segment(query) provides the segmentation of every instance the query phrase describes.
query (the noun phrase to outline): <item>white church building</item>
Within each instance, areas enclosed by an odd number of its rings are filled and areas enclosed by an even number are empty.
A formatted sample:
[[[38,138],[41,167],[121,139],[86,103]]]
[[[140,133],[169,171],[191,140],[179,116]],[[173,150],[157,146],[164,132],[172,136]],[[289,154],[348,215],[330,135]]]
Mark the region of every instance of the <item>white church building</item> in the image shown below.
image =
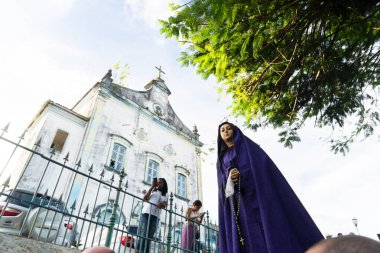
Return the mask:
[[[55,147],[55,155],[51,158],[62,163],[69,160],[64,164],[85,174],[92,168],[92,176],[98,178],[103,171],[102,180],[116,186],[119,173],[123,170],[126,175],[125,180],[128,184],[127,192],[143,198],[144,192],[150,187],[153,177],[165,178],[168,184],[168,190],[174,194],[174,202],[178,210],[190,206],[194,200],[198,199],[202,200],[201,151],[202,144],[196,126],[191,129],[184,125],[171,106],[169,102],[170,91],[163,80],[159,77],[154,79],[146,85],[144,91],[137,91],[113,83],[111,70],[97,83],[70,109],[48,100],[34,118],[27,131],[28,142],[33,143],[41,139],[39,151],[49,157],[50,148]],[[50,194],[54,191],[62,193],[64,198],[69,199],[68,206],[76,199],[80,204],[82,208],[76,207],[77,212],[83,212],[84,207],[89,203],[92,212],[107,205],[107,201],[115,199],[115,192],[95,181],[88,182],[84,176],[74,175],[71,171],[61,170],[64,166],[50,162],[30,153],[25,152],[23,159],[19,159],[19,167],[12,172],[13,181],[17,180],[23,168],[26,168],[18,187],[35,191],[44,192],[47,188]],[[129,202],[122,206],[124,215],[135,212],[138,204]],[[115,182],[110,181],[115,173]]]

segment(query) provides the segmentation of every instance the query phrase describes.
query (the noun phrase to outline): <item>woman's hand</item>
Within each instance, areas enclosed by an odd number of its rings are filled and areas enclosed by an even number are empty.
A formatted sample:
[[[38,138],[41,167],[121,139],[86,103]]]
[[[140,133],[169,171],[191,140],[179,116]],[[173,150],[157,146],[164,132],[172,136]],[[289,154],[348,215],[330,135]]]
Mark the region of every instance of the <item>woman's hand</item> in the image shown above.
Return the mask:
[[[167,203],[164,201],[159,201],[161,202],[157,202],[159,203],[157,204],[159,208],[163,209],[164,208],[165,208]]]
[[[234,168],[232,169],[231,169],[230,173],[232,181],[235,183],[237,183],[238,180],[240,176],[240,173],[238,169]]]
[[[156,179],[155,177],[152,181],[151,188],[156,188],[158,185],[157,177]]]

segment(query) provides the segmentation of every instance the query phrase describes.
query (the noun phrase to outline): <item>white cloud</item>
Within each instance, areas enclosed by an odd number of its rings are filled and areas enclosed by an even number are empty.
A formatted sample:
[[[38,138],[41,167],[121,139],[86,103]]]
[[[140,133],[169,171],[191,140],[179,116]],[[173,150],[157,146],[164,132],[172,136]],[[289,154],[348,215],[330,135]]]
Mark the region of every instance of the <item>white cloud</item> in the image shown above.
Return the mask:
[[[124,8],[125,10],[125,15],[131,16],[135,19],[142,21],[152,28],[158,27],[157,19],[164,19],[172,15],[168,5],[171,3],[177,1],[169,0],[125,0]]]
[[[65,17],[75,6],[78,0],[67,0],[63,1],[59,0],[36,0],[32,1],[26,0],[20,0],[16,1],[0,1],[0,20],[5,21],[5,25],[9,25],[12,24],[12,26],[17,25],[17,23],[22,23],[26,24],[38,20],[55,19],[59,19]]]

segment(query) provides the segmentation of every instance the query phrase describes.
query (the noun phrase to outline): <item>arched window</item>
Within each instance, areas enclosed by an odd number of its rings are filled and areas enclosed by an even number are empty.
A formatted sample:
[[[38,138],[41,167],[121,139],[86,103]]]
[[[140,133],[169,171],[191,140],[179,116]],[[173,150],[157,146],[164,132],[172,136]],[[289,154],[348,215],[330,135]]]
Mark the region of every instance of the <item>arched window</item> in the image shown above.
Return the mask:
[[[190,172],[184,165],[176,165],[175,168],[176,173],[175,184],[176,188],[175,193],[176,196],[184,200],[189,201],[187,198],[188,196],[188,188]]]
[[[153,178],[158,178],[160,175],[160,168],[163,161],[163,158],[158,155],[154,153],[149,152],[145,152],[146,154],[146,171],[144,179],[145,183],[150,184],[152,183]]]
[[[120,173],[126,166],[127,154],[128,148],[132,147],[132,143],[131,143],[123,137],[117,135],[111,134],[111,144],[110,149],[105,167],[108,170],[114,171]]]
[[[149,184],[152,183],[153,178],[157,178],[158,177],[159,167],[159,163],[156,161],[152,159],[149,159],[148,165],[147,178],[146,180]]]
[[[109,202],[98,206],[94,209],[93,215],[97,220],[97,222],[104,225],[108,225],[109,223],[113,208],[114,208],[114,202],[115,201],[111,200]],[[125,220],[125,216],[121,210],[119,206],[116,209],[116,217],[115,223],[118,224],[124,224]]]
[[[187,178],[184,174],[180,173],[178,173],[177,176],[177,195],[181,197],[186,198],[187,196]]]
[[[114,144],[110,162],[109,167],[110,167],[118,172],[121,172],[122,168],[123,170],[125,160],[126,152],[127,148],[119,143],[115,142],[114,142]]]

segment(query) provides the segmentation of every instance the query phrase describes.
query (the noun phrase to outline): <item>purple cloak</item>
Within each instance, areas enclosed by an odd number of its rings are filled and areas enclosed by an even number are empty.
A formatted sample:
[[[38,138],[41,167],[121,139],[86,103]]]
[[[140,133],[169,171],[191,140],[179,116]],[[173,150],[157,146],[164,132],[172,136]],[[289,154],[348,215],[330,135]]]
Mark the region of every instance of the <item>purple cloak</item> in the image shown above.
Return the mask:
[[[303,253],[315,243],[324,238],[310,216],[288,183],[269,156],[255,143],[243,134],[238,127],[233,126],[235,148],[224,150],[223,156],[219,158],[217,169],[219,190],[219,253]],[[245,245],[240,244],[240,238],[231,205],[231,200],[225,198],[224,189],[230,168],[238,168],[240,172],[240,212],[238,218],[238,223]],[[238,187],[235,186],[234,201],[236,212],[239,194]],[[222,146],[225,145],[218,132],[218,156]]]

